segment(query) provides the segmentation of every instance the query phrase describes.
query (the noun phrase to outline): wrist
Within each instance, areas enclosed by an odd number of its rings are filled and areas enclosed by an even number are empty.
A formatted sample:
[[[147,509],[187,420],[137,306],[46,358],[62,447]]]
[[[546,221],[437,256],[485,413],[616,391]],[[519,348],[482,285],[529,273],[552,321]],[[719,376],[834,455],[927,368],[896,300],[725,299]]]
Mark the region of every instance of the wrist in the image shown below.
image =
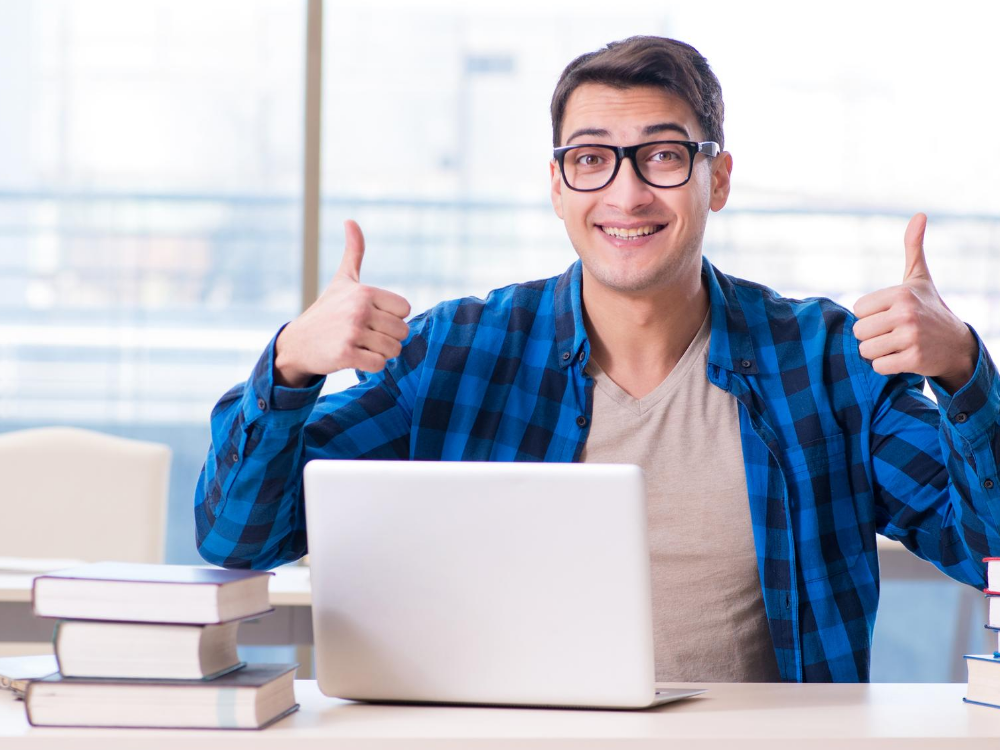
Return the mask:
[[[305,388],[314,375],[304,371],[295,364],[294,357],[290,355],[290,351],[294,351],[294,347],[290,347],[287,336],[290,326],[287,326],[279,335],[275,343],[275,347],[273,367],[273,378],[276,385],[291,388]]]
[[[960,364],[955,370],[934,378],[951,396],[971,381],[978,363],[979,351],[978,340],[967,327],[966,332],[968,339],[968,344],[959,360]]]

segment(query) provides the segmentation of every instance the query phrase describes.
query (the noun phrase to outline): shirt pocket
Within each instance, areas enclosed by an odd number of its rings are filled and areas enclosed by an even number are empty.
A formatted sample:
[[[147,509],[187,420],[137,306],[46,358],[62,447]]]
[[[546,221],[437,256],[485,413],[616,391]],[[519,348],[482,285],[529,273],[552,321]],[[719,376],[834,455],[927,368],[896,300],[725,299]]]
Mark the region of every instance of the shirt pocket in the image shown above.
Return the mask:
[[[845,437],[839,434],[790,447],[786,452],[786,474],[796,555],[802,580],[808,581],[828,578],[852,568],[863,548],[847,457]]]

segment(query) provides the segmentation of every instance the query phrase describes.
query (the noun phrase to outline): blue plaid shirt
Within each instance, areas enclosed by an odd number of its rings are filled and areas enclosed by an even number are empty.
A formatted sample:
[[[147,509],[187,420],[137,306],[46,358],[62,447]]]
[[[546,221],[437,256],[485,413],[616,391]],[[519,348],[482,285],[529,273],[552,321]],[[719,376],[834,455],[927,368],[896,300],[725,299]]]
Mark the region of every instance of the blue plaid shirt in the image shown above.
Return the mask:
[[[784,299],[766,287],[723,275],[705,260],[703,272],[710,294],[712,331],[706,378],[737,398],[751,518],[765,609],[781,676],[784,681],[867,681],[879,589],[876,532],[895,539],[957,580],[980,588],[985,585],[984,556],[1000,556],[1000,487],[998,480],[1000,379],[983,344],[972,380],[951,397],[932,382],[939,404],[924,398],[919,375],[881,376],[859,354],[851,313],[826,299]],[[212,411],[212,446],[195,497],[197,544],[206,561],[230,567],[268,568],[297,559],[307,551],[301,476],[304,463],[313,458],[527,461],[577,462],[587,438],[593,403],[593,381],[584,371],[590,351],[581,309],[581,266],[579,261],[560,277],[506,287],[481,300],[472,297],[444,303],[413,319],[402,353],[379,373],[342,392],[320,398],[321,381],[306,389],[277,387],[272,376],[274,341],[262,356],[249,381],[230,390]]]

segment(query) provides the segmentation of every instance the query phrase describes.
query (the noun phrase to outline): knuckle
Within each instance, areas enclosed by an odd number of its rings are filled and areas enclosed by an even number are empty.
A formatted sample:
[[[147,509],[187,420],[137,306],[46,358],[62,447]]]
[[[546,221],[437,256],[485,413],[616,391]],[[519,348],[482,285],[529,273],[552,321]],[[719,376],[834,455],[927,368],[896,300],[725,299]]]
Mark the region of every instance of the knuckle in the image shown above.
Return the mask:
[[[335,347],[334,348],[331,353],[334,361],[348,367],[352,361],[352,347],[345,342]]]
[[[352,305],[348,313],[348,320],[352,327],[361,328],[366,326],[369,318],[371,308],[362,301],[356,300],[354,305]]]
[[[344,333],[341,341],[339,345],[341,349],[348,351],[358,346],[361,333],[360,329],[354,326],[350,326]]]
[[[362,284],[358,286],[355,292],[356,297],[362,304],[369,305],[373,304],[375,290],[370,286]]]
[[[915,312],[920,309],[921,301],[914,290],[907,288],[904,296],[901,302],[903,309],[909,312]]]

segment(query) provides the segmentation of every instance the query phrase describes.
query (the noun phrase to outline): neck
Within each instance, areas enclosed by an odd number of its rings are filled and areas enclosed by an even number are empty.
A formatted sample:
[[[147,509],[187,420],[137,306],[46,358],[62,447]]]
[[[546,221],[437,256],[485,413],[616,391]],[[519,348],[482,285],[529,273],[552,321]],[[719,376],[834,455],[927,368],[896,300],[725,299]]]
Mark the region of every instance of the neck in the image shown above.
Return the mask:
[[[633,397],[641,398],[650,392],[670,374],[698,332],[709,309],[708,289],[702,282],[699,263],[696,273],[690,273],[670,284],[641,292],[623,292],[603,286],[584,269],[582,290],[584,317],[591,348],[591,355],[612,380]]]

